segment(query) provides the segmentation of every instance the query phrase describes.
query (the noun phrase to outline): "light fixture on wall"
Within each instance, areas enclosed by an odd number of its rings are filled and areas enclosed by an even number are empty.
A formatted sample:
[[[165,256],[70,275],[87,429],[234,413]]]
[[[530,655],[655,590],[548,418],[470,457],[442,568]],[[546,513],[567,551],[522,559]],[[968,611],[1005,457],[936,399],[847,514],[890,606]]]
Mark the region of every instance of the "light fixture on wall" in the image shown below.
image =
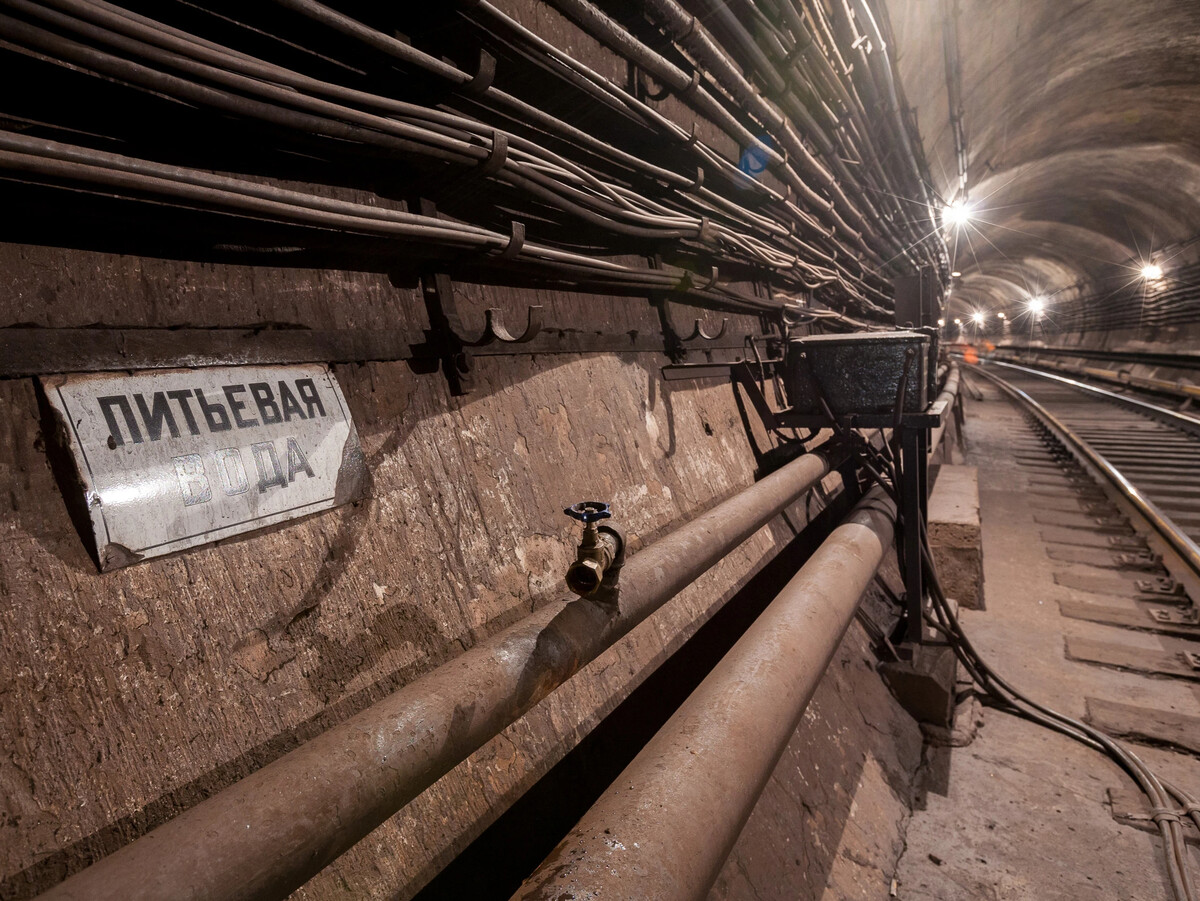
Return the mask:
[[[959,200],[945,206],[942,212],[942,223],[945,228],[957,228],[970,222],[972,215],[972,209],[969,204]]]
[[[1149,263],[1142,267],[1140,275],[1147,281],[1157,281],[1162,279],[1164,274],[1162,267],[1155,263]]]
[[[1044,297],[1038,296],[1029,298],[1028,305],[1029,312],[1035,316],[1039,316],[1045,309],[1046,302]]]

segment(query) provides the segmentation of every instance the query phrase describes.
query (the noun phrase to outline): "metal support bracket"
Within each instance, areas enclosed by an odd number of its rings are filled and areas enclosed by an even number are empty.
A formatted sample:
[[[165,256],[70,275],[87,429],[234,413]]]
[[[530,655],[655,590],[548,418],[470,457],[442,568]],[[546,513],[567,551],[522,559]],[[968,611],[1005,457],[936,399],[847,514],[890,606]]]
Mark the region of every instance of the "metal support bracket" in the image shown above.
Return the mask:
[[[434,273],[422,278],[423,294],[431,327],[427,333],[428,345],[439,350],[444,369],[454,394],[461,395],[471,392],[470,375],[472,368],[470,349],[485,347],[494,343],[521,344],[531,342],[542,330],[543,306],[533,304],[528,308],[526,326],[521,334],[515,335],[505,326],[500,309],[489,308],[484,312],[485,322],[482,332],[475,336],[468,334],[455,301],[453,280],[446,273]]]
[[[700,340],[715,342],[725,337],[729,321],[727,317],[722,319],[720,326],[714,334],[705,330],[702,319],[695,317],[691,334],[681,335],[675,328],[671,318],[670,309],[671,302],[664,296],[652,301],[657,309],[664,338],[664,346],[667,356],[675,363],[686,362],[688,349],[685,344]],[[714,267],[710,284],[716,281],[716,267]]]
[[[1160,577],[1153,579],[1142,579],[1135,582],[1136,589],[1141,593],[1176,598],[1186,601],[1187,597],[1186,590],[1183,584],[1169,577]]]
[[[1147,551],[1139,553],[1123,553],[1116,555],[1116,560],[1122,567],[1147,571],[1159,570],[1162,565],[1162,559],[1160,555]]]
[[[928,475],[928,456],[929,432],[928,428],[900,425],[901,464],[900,496],[903,525],[901,552],[903,559],[906,594],[907,620],[905,641],[914,645],[923,644],[925,595],[921,534],[922,525],[927,522],[927,509],[929,492]]]
[[[921,524],[926,523],[929,492],[928,456],[930,429],[939,423],[946,412],[946,401],[938,401],[922,412],[905,414],[896,428],[896,439],[900,446],[901,482],[899,486],[900,516],[903,526],[899,552],[905,579],[907,618],[903,642],[911,647],[925,643],[924,627],[925,589],[922,561]],[[750,364],[742,361],[727,365],[733,381],[743,388],[764,425],[769,430],[788,427],[821,428],[830,425],[825,417],[773,410],[760,389]],[[847,416],[843,424],[850,428],[882,428],[895,426],[894,414]]]
[[[1150,615],[1155,621],[1166,624],[1200,626],[1200,609],[1192,606],[1185,609],[1151,608],[1149,611]]]
[[[460,396],[469,394],[473,388],[472,361],[460,336],[461,324],[453,296],[453,282],[445,272],[422,277],[422,292],[428,315],[430,327],[427,333],[427,347],[437,352],[441,362],[441,367],[453,395]]]
[[[455,396],[467,395],[472,389],[472,374],[473,364],[469,350],[488,346],[494,343],[519,344],[530,342],[542,331],[542,305],[529,305],[525,329],[520,335],[514,335],[503,322],[501,311],[495,308],[485,309],[483,330],[476,334],[468,331],[457,305],[453,280],[446,272],[434,272],[422,276],[422,292],[431,326],[427,333],[426,350],[432,350],[441,361],[442,369]],[[497,258],[506,258],[519,252],[524,242],[525,231],[522,223],[514,221],[512,238]],[[418,202],[421,214],[430,217],[437,217],[436,204],[422,197]]]

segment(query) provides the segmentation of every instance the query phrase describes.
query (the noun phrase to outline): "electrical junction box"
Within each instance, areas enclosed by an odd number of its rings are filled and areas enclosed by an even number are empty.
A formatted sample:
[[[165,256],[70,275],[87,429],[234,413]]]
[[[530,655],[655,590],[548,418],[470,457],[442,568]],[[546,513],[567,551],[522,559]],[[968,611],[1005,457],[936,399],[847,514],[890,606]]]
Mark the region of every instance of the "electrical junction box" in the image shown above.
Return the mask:
[[[819,399],[823,397],[836,417],[889,414],[895,411],[902,378],[904,382],[903,413],[923,412],[929,403],[930,341],[928,335],[909,331],[883,332],[810,336],[789,340],[784,359],[785,386],[792,413],[818,415],[823,413]]]

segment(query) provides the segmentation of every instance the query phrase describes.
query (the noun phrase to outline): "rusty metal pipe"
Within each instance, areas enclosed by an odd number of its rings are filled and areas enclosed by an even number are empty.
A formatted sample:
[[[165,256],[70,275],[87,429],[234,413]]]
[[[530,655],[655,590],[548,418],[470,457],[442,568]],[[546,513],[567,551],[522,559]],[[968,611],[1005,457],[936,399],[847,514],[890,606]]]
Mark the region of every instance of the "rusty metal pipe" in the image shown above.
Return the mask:
[[[725,501],[630,558],[622,572],[618,606],[585,599],[552,603],[163,825],[45,893],[42,898],[135,901],[139,899],[275,899],[285,897],[528,710],[816,485],[840,461],[816,453],[805,455]]]
[[[948,423],[953,416],[959,388],[960,370],[956,363],[951,362],[948,368],[942,389],[935,401],[946,401],[947,405],[941,421],[932,431],[929,445],[928,454],[931,458],[939,447]]]
[[[867,494],[686,701],[513,898],[555,901],[590,898],[652,898],[660,901],[703,899],[715,880],[855,614],[860,600],[892,542],[896,507],[878,487]]]

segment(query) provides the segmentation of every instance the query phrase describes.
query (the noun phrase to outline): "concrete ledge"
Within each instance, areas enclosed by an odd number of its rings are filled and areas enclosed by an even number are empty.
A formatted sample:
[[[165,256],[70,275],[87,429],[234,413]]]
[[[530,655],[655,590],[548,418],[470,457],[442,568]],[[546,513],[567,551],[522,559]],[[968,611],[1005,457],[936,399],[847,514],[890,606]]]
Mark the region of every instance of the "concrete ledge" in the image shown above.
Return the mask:
[[[964,608],[984,609],[982,542],[977,468],[972,466],[958,465],[941,465],[929,502],[928,515],[928,532],[931,549],[946,596],[955,597]]]

